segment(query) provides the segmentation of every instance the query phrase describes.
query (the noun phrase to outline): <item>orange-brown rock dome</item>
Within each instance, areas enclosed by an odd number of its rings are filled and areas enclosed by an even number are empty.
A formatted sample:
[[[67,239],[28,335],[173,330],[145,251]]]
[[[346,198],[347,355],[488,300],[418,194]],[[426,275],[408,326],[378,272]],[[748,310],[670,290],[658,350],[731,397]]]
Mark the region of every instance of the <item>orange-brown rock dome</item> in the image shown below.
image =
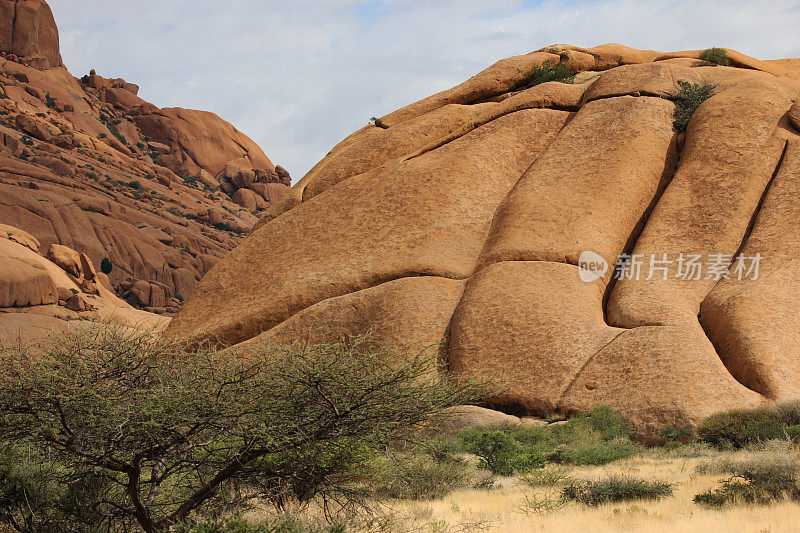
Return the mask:
[[[287,202],[209,272],[168,329],[174,337],[237,345],[256,339],[279,342],[365,332],[410,352],[441,342],[450,370],[462,376],[501,377],[506,389],[491,402],[506,412],[539,414],[584,410],[597,403],[611,404],[629,416],[642,435],[656,435],[664,425],[690,425],[715,411],[800,396],[799,285],[800,148],[797,99],[800,94],[800,60],[761,61],[728,50],[729,66],[712,66],[697,60],[697,50],[665,54],[612,44],[589,49],[560,45],[502,60],[460,85],[390,113],[342,141],[295,186]],[[684,134],[673,127],[677,81],[714,85],[714,95],[697,108]],[[648,276],[656,260],[669,259],[674,269],[691,255],[718,262],[696,279],[671,271]],[[549,82],[527,87],[529,71],[560,62],[577,74],[573,84]],[[581,275],[580,256],[590,250],[610,266],[593,278]],[[641,276],[615,276],[613,266],[632,256],[640,258]],[[736,257],[760,258],[758,275],[737,273]]]

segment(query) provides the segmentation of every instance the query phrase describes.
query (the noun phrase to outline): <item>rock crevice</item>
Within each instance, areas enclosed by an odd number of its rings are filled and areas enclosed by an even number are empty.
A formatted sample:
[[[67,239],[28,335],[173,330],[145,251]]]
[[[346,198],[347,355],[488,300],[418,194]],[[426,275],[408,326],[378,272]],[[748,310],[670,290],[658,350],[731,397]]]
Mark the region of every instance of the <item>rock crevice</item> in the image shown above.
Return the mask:
[[[466,82],[382,117],[384,128],[368,125],[336,145],[295,187],[285,203],[271,212],[250,236],[211,270],[168,329],[170,336],[191,342],[216,341],[247,351],[254,342],[288,343],[299,335],[310,342],[377,329],[380,341],[395,344],[409,357],[426,344],[444,344],[449,371],[461,377],[495,380],[502,392],[487,401],[496,408],[518,414],[574,413],[604,402],[625,413],[642,439],[655,440],[664,426],[690,427],[714,412],[800,396],[799,314],[796,307],[800,234],[795,231],[800,193],[800,137],[786,126],[786,115],[800,91],[800,70],[796,61],[759,61],[730,50],[733,67],[712,67],[699,63],[697,50],[670,54],[612,44],[586,49],[561,44],[498,62]],[[614,264],[622,255],[737,253],[763,255],[763,274],[757,281],[663,278],[648,278],[648,262],[643,263],[640,278],[612,279]],[[716,94],[696,110],[685,135],[674,131],[674,103],[664,96],[676,91],[678,80],[716,85]],[[557,60],[576,71],[579,84],[546,83],[519,91],[531,67]],[[578,258],[585,251],[594,251],[608,263],[606,271],[593,279],[579,276]]]

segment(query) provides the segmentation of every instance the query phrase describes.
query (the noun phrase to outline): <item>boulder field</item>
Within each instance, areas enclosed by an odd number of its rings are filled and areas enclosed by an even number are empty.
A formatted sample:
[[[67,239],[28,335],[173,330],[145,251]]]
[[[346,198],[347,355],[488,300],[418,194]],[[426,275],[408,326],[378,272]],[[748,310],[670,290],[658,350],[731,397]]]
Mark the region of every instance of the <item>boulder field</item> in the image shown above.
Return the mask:
[[[18,228],[0,224],[0,325],[0,348],[19,343],[38,342],[49,335],[70,329],[92,327],[94,322],[99,321],[129,328],[158,331],[166,326],[170,318],[136,309],[116,296],[112,291],[108,277],[97,269],[87,256],[63,245],[51,244],[44,255],[40,253],[41,243],[33,236]]]
[[[267,209],[282,202],[289,193],[290,176],[281,166],[276,167],[253,141],[213,113],[175,108],[159,109],[138,96],[139,87],[122,79],[107,79],[93,72],[77,80],[62,66],[57,27],[48,4],[42,0],[0,0],[0,223],[15,226],[36,238],[44,255],[54,244],[66,246],[86,255],[97,266],[106,258],[112,266],[108,276],[115,293],[141,308],[158,313],[175,312],[210,267],[234,247]]]
[[[561,44],[500,61],[460,85],[394,111],[347,137],[294,186],[289,196],[258,223],[252,233],[208,272],[166,331],[179,340],[216,343],[244,351],[255,342],[284,343],[321,340],[369,332],[377,342],[392,344],[408,356],[438,346],[450,372],[462,377],[495,379],[501,389],[487,405],[517,416],[581,412],[598,403],[610,404],[628,416],[641,437],[653,440],[664,426],[692,428],[700,419],[717,411],[800,397],[800,316],[797,295],[800,290],[800,134],[800,59],[762,61],[728,50],[729,66],[713,66],[698,60],[699,51],[664,53],[611,44],[585,49]],[[685,133],[673,126],[678,81],[714,85],[714,94],[694,112]],[[576,74],[574,83],[548,82],[531,86],[529,72],[546,64],[563,64]],[[689,256],[717,259],[700,276],[679,275]],[[609,266],[589,277],[581,255],[591,250]],[[674,270],[650,272],[668,257]],[[744,278],[738,262],[752,259]],[[637,258],[641,276],[632,275]]]

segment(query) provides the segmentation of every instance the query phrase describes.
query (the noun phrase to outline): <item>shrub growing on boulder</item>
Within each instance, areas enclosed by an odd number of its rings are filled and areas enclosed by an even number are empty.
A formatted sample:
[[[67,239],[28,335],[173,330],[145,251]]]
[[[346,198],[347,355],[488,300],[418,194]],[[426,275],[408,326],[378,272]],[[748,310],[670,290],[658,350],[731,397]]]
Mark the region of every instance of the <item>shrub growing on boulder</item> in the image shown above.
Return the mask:
[[[111,273],[113,269],[113,265],[109,258],[108,259],[107,257],[102,259],[100,264],[101,272],[107,275]]]
[[[527,87],[535,86],[547,82],[554,81],[562,83],[573,83],[575,78],[575,73],[570,70],[564,63],[557,63],[547,60],[540,66],[536,66],[530,71],[526,77],[526,83]]]
[[[381,119],[376,117],[372,117],[370,120],[370,124],[371,123],[377,127],[384,129],[388,129],[388,126],[383,123]]]
[[[702,61],[712,65],[721,66],[725,66],[729,65],[727,50],[723,48],[714,47],[701,51],[697,58]]]
[[[680,88],[679,91],[668,95],[676,105],[674,113],[674,120],[673,125],[678,132],[684,132],[688,127],[691,117],[701,104],[713,96],[715,93],[716,86],[708,83],[700,84],[693,83],[682,80],[677,81]]]

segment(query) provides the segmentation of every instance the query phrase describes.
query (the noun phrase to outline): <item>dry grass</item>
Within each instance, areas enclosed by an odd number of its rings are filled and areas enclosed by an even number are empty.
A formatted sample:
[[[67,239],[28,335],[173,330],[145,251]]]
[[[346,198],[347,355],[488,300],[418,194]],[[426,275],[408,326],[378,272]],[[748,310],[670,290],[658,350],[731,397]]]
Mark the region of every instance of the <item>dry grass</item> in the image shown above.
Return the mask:
[[[394,501],[381,508],[380,518],[363,527],[355,525],[347,530],[386,533],[426,532],[435,533],[485,532],[600,533],[636,532],[653,533],[767,533],[800,532],[800,504],[788,502],[762,506],[744,505],[717,509],[700,506],[691,501],[697,494],[719,486],[720,481],[729,478],[728,465],[754,461],[782,463],[800,460],[800,450],[787,443],[771,442],[759,449],[723,452],[701,447],[690,447],[671,452],[664,449],[654,449],[637,456],[601,466],[567,467],[549,464],[551,474],[538,476],[547,480],[543,483],[520,476],[499,478],[493,490],[471,489],[458,490],[439,500],[418,502],[408,500]],[[609,504],[590,506],[560,501],[559,490],[567,480],[597,479],[610,475],[623,475],[649,480],[665,481],[674,484],[674,494],[662,500]],[[303,511],[306,518],[321,517],[319,509]],[[249,518],[257,520],[265,516],[262,511],[251,514]]]
[[[697,494],[717,486],[724,475],[697,474],[697,465],[710,457],[682,458],[658,453],[616,462],[602,467],[575,468],[571,474],[574,479],[590,479],[612,474],[623,474],[675,483],[673,496],[660,501],[646,501],[590,507],[577,504],[541,505],[532,510],[525,502],[557,501],[559,489],[550,487],[533,488],[512,478],[504,479],[501,488],[491,491],[465,490],[454,493],[442,500],[422,504],[398,503],[393,508],[410,520],[410,530],[436,532],[440,531],[543,532],[623,532],[627,531],[685,533],[704,532],[743,533],[800,531],[800,505],[788,502],[767,506],[741,506],[716,510],[703,508],[693,503],[692,498]],[[722,455],[727,459],[736,459],[735,453],[724,454],[713,452],[711,459]]]

